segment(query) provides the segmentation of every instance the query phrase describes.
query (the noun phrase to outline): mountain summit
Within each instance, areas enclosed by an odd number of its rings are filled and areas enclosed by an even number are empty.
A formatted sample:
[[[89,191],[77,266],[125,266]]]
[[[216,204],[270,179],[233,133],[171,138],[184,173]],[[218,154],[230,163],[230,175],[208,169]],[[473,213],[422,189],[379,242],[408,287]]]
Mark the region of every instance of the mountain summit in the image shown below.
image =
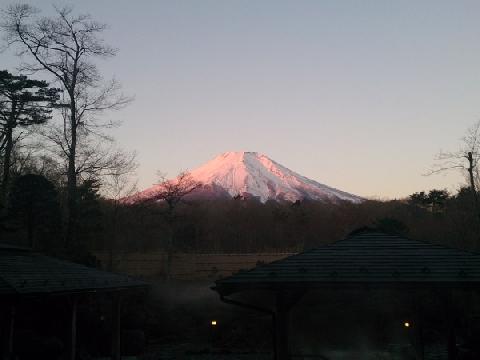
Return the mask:
[[[264,155],[256,152],[226,152],[190,172],[192,179],[202,184],[201,188],[195,191],[204,198],[221,196],[230,197],[240,196],[257,198],[262,202],[269,200],[285,200],[293,202],[306,199],[334,202],[342,201],[361,202],[362,198],[319,183],[298,174],[283,166]],[[161,184],[136,194],[143,198],[148,198]]]

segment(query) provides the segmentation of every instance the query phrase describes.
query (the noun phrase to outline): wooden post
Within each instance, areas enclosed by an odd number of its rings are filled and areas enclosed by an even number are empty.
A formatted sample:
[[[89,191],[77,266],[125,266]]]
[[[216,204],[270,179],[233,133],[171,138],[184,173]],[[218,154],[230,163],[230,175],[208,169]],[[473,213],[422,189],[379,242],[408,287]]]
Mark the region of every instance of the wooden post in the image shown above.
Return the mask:
[[[274,311],[272,314],[272,334],[273,360],[277,360],[278,359],[277,352],[277,336],[276,332],[277,332],[276,326],[277,326],[276,318],[276,314]]]
[[[75,360],[76,358],[76,349],[77,327],[77,310],[78,300],[76,296],[73,296],[72,300],[71,317],[71,339],[70,343],[71,349],[70,358],[71,360]]]
[[[113,298],[112,315],[113,324],[112,333],[112,360],[121,360],[121,299],[119,294],[114,294]]]
[[[15,324],[16,312],[16,308],[15,304],[12,303],[10,309],[9,320],[8,333],[7,354],[7,359],[13,359],[14,357],[14,340]]]
[[[276,301],[274,315],[273,313],[274,339],[274,358],[277,360],[290,360],[288,329],[289,315],[290,311],[297,302],[303,297],[306,292],[305,288],[293,291],[282,291],[284,290],[277,291],[275,301]]]
[[[418,360],[424,360],[424,347],[423,324],[423,308],[418,298],[415,304],[415,313],[413,325],[414,339],[416,358]]]
[[[286,294],[282,292],[278,292],[276,295],[275,323],[275,350],[276,360],[289,360],[288,334],[288,310],[286,299]]]
[[[456,346],[455,320],[454,310],[453,305],[453,295],[450,290],[445,297],[446,316],[447,336],[447,346],[448,360],[455,360],[457,351]]]
[[[455,360],[456,358],[456,336],[455,329],[453,321],[453,319],[450,314],[449,318],[450,317],[448,324],[447,344],[448,360]]]

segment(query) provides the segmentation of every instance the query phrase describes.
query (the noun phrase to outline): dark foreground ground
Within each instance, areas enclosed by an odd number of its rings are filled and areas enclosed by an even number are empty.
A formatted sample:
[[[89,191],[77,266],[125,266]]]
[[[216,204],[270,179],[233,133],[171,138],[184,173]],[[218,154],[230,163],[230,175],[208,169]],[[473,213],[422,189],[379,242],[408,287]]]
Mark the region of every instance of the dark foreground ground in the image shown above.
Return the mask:
[[[168,360],[172,359],[199,360],[271,360],[272,354],[271,317],[221,302],[218,295],[211,288],[213,282],[188,282],[168,283],[158,282],[154,284],[151,296],[153,300],[149,307],[151,312],[147,322],[148,342],[145,354],[137,359],[142,360]],[[292,314],[290,336],[293,359],[298,360],[403,360],[415,358],[408,331],[397,323],[410,315],[400,303],[400,308],[389,305],[384,294],[368,295],[364,303],[358,296],[350,298],[348,294],[328,298],[327,293],[301,300]],[[431,339],[425,350],[425,360],[447,360],[446,345],[434,339],[443,337],[441,328],[438,333],[430,332]],[[265,305],[269,301],[261,296],[254,295],[241,300]],[[378,304],[386,304],[385,309],[380,309]],[[475,359],[470,357],[460,356],[459,359]],[[217,322],[216,326],[211,325],[212,320]]]
[[[174,359],[187,360],[272,360],[272,353],[247,353],[240,350],[226,351],[211,349],[213,350],[196,351],[188,350],[188,344],[180,345],[174,346],[151,346],[149,353],[140,358],[142,360],[172,360]],[[327,350],[320,354],[312,354],[296,355],[292,356],[292,360],[395,360],[414,359],[413,355],[404,354],[399,350],[381,350],[372,351],[352,350],[348,351],[342,350]],[[429,346],[426,352],[425,360],[442,360],[447,359],[447,353],[443,350],[441,346]],[[404,345],[397,346],[398,348]]]

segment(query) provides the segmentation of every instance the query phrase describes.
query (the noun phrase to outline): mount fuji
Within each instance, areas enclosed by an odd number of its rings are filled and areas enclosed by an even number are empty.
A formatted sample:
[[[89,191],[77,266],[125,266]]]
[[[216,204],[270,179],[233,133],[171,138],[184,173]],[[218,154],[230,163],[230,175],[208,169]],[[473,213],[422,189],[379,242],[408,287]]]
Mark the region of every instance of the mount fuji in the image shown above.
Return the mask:
[[[256,198],[262,202],[270,200],[294,202],[298,200],[315,200],[329,202],[335,202],[346,201],[356,203],[364,201],[361,197],[336,189],[307,178],[274,161],[265,155],[255,152],[226,152],[218,156],[201,166],[189,172],[192,180],[202,185],[188,196],[192,198],[231,198],[239,196],[245,198]],[[158,184],[135,195],[128,200],[132,201],[153,197],[156,192],[161,191],[163,184]]]

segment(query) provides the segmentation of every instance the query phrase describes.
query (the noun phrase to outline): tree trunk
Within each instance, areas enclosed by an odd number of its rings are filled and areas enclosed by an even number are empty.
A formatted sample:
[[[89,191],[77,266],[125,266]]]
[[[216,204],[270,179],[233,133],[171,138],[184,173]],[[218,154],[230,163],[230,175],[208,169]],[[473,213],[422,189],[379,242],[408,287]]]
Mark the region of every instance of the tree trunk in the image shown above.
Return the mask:
[[[473,160],[473,156],[472,152],[468,152],[467,157],[469,165],[468,170],[469,175],[470,187],[471,190],[476,204],[478,204],[478,196],[475,183],[474,174],[474,169],[475,165]]]
[[[474,171],[475,167],[473,156],[472,152],[468,152],[467,156],[468,164],[469,164],[468,169],[470,188],[474,200],[475,208],[476,215],[479,223],[480,223],[480,206],[478,194],[475,183]]]
[[[70,95],[71,100],[70,103],[70,124],[71,128],[69,152],[68,157],[67,182],[67,227],[65,243],[67,248],[73,246],[75,241],[76,230],[78,213],[77,208],[77,185],[76,162],[77,131],[76,106],[73,91]]]
[[[169,282],[172,278],[172,268],[174,249],[174,231],[175,233],[174,224],[174,220],[175,222],[174,215],[174,207],[169,204],[167,215],[168,231],[168,235],[166,247],[167,253],[166,279]]]
[[[10,180],[11,166],[11,159],[13,148],[13,136],[14,120],[16,116],[16,106],[17,104],[15,100],[12,101],[10,117],[7,124],[6,134],[6,142],[4,159],[3,166],[2,184],[1,193],[0,204],[6,204],[7,194]]]
[[[173,255],[174,251],[173,242],[173,232],[171,228],[169,231],[167,242],[167,257],[166,276],[166,280],[168,281],[172,279],[172,271]]]
[[[29,206],[28,208],[27,215],[27,230],[28,242],[29,246],[33,249],[35,249],[34,233],[35,221],[35,215],[33,210],[33,206]]]
[[[114,203],[113,215],[112,224],[112,235],[110,241],[109,254],[108,269],[109,271],[113,271],[114,265],[114,254],[116,249],[118,228],[117,230],[118,224],[118,218],[119,204],[119,200],[115,200]]]

